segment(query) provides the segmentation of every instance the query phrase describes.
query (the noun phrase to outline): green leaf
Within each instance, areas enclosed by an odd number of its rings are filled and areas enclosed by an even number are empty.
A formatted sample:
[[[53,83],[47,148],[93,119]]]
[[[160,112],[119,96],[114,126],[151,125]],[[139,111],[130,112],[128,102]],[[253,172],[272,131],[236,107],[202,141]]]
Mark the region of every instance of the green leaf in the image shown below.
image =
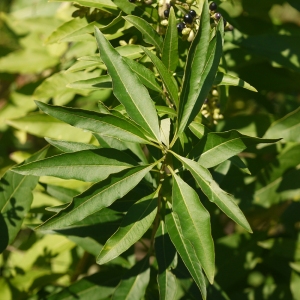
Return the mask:
[[[0,253],[2,253],[10,243],[12,243],[21,228],[24,218],[30,209],[33,197],[32,192],[38,182],[38,178],[33,176],[24,176],[8,170],[0,181],[0,227],[1,231],[0,248]],[[25,161],[26,162],[34,161],[45,157],[48,150],[48,146],[35,154]]]
[[[115,291],[112,297],[112,300],[139,300],[143,299],[146,289],[150,279],[150,275],[149,258],[147,255],[146,257],[137,263],[126,273],[118,286]]]
[[[240,210],[233,197],[220,188],[218,184],[214,181],[209,171],[205,168],[200,165],[196,162],[178,155],[177,153],[171,152],[179,161],[181,161],[185,168],[190,171],[190,172],[203,192],[208,198],[212,202],[216,204],[225,214],[238,224],[248,231],[252,232],[251,228],[247,220],[241,210]]]
[[[300,163],[300,144],[291,144],[284,149],[276,158],[275,160],[270,163],[257,174],[255,182],[254,204],[267,208],[284,200],[298,200],[300,191],[299,185]]]
[[[179,224],[186,239],[190,242],[203,269],[207,276],[210,283],[213,283],[215,268],[215,259],[214,246],[211,234],[210,220],[210,216],[208,212],[202,204],[195,190],[193,189],[173,172],[172,205],[173,212],[177,215]]]
[[[116,97],[124,106],[129,116],[145,130],[146,130],[151,137],[160,142],[158,119],[154,104],[147,90],[118,53],[104,37],[102,33],[96,27],[95,34],[100,52],[101,58],[106,65],[113,82],[113,90]]]
[[[160,93],[162,92],[162,90],[160,86],[157,82],[154,73],[147,68],[141,64],[131,59],[125,58],[124,59],[125,61],[129,66],[132,70],[134,72],[135,72],[141,81],[146,87],[151,89]]]
[[[49,116],[38,113],[33,113],[26,116],[17,119],[7,120],[7,123],[13,127],[39,137],[51,137],[49,138],[68,140],[79,142],[89,142],[92,136],[89,132],[84,132],[81,130],[73,127]]]
[[[257,92],[257,90],[252,86],[248,83],[237,77],[233,75],[220,72],[218,72],[214,82],[214,85],[223,85],[238,86],[249,90],[255,92]]]
[[[103,89],[111,89],[112,87],[112,81],[110,76],[108,75],[105,75],[89,79],[76,81],[69,84],[66,86],[75,89],[90,89],[94,90]]]
[[[108,270],[102,271],[92,275],[83,278],[70,285],[66,288],[59,292],[48,297],[49,300],[65,300],[78,299],[82,300],[86,299],[93,300],[98,300],[107,299],[113,292],[116,285],[120,282],[121,273],[119,269],[111,268]]]
[[[104,136],[113,137],[120,140],[124,141],[149,144],[150,143],[147,139],[143,133],[136,124],[132,122],[128,119],[121,118],[117,116],[109,115],[86,110],[76,109],[57,106],[48,105],[41,102],[36,102],[37,106],[44,112],[54,117],[75,127],[78,127]]]
[[[150,195],[143,198],[137,202],[129,209],[116,233],[107,241],[97,259],[97,263],[101,265],[113,259],[118,256],[125,251],[136,242],[140,239],[149,228],[153,222],[157,212],[157,202],[158,190]]]
[[[264,139],[247,136],[242,134],[235,130],[230,131],[217,133],[215,132],[208,133],[207,136],[199,141],[190,154],[189,157],[198,159],[199,157],[198,163],[206,168],[210,168],[215,166],[228,159],[236,155],[246,149],[247,147],[261,143],[273,143],[279,141],[274,139]]]
[[[147,21],[141,18],[132,15],[130,16],[123,17],[124,19],[134,25],[142,34],[145,42],[155,46],[159,51],[160,53],[162,50],[163,42],[162,38],[153,28]]]
[[[198,113],[214,81],[222,53],[224,29],[223,23],[223,19],[220,20],[216,28],[216,34],[210,42],[210,15],[207,1],[204,1],[200,24],[200,28],[197,33],[193,41],[188,54],[183,81],[183,85],[180,100],[180,105],[178,113],[178,130],[177,137],[184,131],[185,127],[191,123]]]
[[[167,229],[171,239],[179,254],[201,292],[203,299],[206,299],[206,287],[205,278],[202,271],[202,267],[200,262],[196,254],[195,249],[190,240],[186,238],[184,233],[179,219],[176,213],[171,211],[171,204],[167,203],[168,208],[168,212],[166,215],[166,221]]]
[[[173,300],[177,299],[176,296],[177,291],[177,287],[176,276],[169,270],[164,270],[166,271],[158,275],[158,281],[160,297],[160,300]]]
[[[177,24],[174,10],[171,6],[168,21],[168,25],[162,48],[162,61],[166,67],[168,71],[172,74],[176,69],[178,62],[178,31],[176,27]]]
[[[178,106],[178,89],[175,82],[176,82],[174,78],[169,74],[169,72],[161,60],[149,50],[148,49],[143,47],[144,52],[147,54],[157,69],[159,73],[171,100],[171,102]]]
[[[283,138],[283,142],[300,142],[300,106],[299,108],[280,119],[272,124],[267,131],[263,137],[268,139],[273,138]]]
[[[171,241],[166,229],[165,224],[162,220],[156,233],[155,240],[155,249],[156,257],[158,264],[159,273],[157,278],[159,287],[160,299],[164,299],[166,300],[175,298],[177,289],[176,277],[175,277],[170,270],[171,266],[174,269],[177,262],[177,258],[176,251]]]
[[[120,0],[112,0],[118,7],[120,9],[127,14],[130,15],[138,16],[150,22],[158,22],[158,17],[157,8],[150,5],[142,5],[144,6],[136,5],[128,1]]]
[[[53,176],[64,179],[75,179],[88,182],[97,182],[106,178],[110,175],[132,167],[136,165],[136,162],[129,156],[125,153],[115,149],[104,149],[90,150],[85,150],[77,152],[60,154],[46,159],[26,164],[12,169],[13,171],[23,175],[48,176]]]
[[[50,144],[63,152],[76,152],[86,150],[90,150],[99,149],[99,147],[91,144],[87,144],[83,143],[75,142],[64,141],[56,140],[49,138],[45,138],[46,141]]]
[[[88,216],[112,204],[116,200],[123,197],[125,195],[137,185],[149,171],[153,168],[155,164],[147,166],[143,166],[130,169],[117,174],[110,175],[106,180],[95,184],[81,194],[75,197],[72,202],[68,207],[57,214],[38,227],[38,229],[45,230],[63,228],[82,220]]]
[[[116,5],[110,0],[100,0],[102,1],[96,0],[76,0],[76,4],[77,3],[82,6],[90,7],[99,9],[105,11],[109,13],[116,14],[118,13],[118,9]],[[71,0],[49,0],[49,2],[74,2]]]
[[[189,128],[195,136],[199,138],[200,139],[210,131],[207,127],[200,123],[194,122],[193,120],[189,126]]]

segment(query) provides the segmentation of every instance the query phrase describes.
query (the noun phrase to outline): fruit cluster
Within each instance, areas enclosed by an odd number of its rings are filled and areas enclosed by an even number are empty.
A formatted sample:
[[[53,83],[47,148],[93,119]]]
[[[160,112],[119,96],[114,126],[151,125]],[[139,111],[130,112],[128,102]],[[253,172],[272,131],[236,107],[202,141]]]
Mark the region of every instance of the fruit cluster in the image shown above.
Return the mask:
[[[221,19],[222,15],[220,13],[216,12],[218,7],[216,3],[215,2],[211,2],[209,6],[210,14],[211,12],[211,17],[214,21],[218,22]],[[225,31],[231,31],[233,30],[233,26],[228,23],[224,17],[223,16],[224,27]]]

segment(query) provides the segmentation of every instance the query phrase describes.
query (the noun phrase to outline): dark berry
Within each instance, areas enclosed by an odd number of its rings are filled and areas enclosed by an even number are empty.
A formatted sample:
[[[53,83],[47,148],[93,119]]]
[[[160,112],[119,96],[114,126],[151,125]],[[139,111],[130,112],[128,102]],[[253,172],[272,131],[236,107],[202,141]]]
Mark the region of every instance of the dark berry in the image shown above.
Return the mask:
[[[217,5],[215,2],[213,2],[209,5],[209,9],[212,11],[216,11],[218,6]]]
[[[129,2],[134,3],[136,1],[134,0],[128,0]]]
[[[170,11],[169,10],[165,10],[164,13],[164,15],[167,19],[169,16]]]
[[[215,13],[214,16],[213,16],[215,20],[221,20],[219,19],[223,16],[219,13]]]
[[[180,34],[185,27],[185,24],[183,23],[179,23],[178,25],[177,23],[177,29],[179,33],[180,31]]]
[[[184,17],[184,22],[187,23],[191,24],[193,21],[193,17],[189,14],[185,14]]]
[[[189,13],[194,19],[197,15],[195,11],[194,10],[190,10]]]

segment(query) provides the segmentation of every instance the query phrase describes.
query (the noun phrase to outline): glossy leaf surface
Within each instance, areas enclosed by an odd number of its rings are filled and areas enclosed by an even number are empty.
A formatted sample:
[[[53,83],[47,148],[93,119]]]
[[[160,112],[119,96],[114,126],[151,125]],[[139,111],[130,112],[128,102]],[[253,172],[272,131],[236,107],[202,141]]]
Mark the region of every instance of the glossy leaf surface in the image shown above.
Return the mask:
[[[149,228],[153,222],[157,212],[157,200],[158,192],[156,192],[138,201],[131,206],[123,220],[120,227],[116,233],[107,241],[97,259],[97,264],[103,264],[113,259],[118,256],[125,251],[143,236],[144,234]]]
[[[224,213],[238,224],[248,231],[252,232],[251,228],[249,224],[241,210],[240,210],[233,197],[220,188],[218,184],[214,181],[210,173],[207,169],[200,165],[196,162],[178,155],[173,152],[173,154],[177,159],[181,161],[186,169],[190,171],[197,183],[200,187],[205,195],[207,196],[210,201],[215,203]]]
[[[25,175],[46,176],[53,176],[65,179],[75,179],[90,182],[95,182],[100,181],[108,177],[110,174],[117,173],[123,170],[133,167],[136,163],[131,157],[126,154],[115,149],[99,149],[95,150],[87,150],[71,153],[62,154],[41,160],[36,162],[29,163],[13,169],[17,173]]]
[[[115,116],[85,110],[77,109],[55,106],[48,105],[40,102],[36,102],[39,108],[45,113],[50,115],[75,127],[76,127],[97,133],[101,135],[112,137],[122,140],[131,142],[144,143],[148,143],[147,139],[138,127],[129,120]]]
[[[132,119],[146,130],[151,137],[159,141],[159,126],[154,104],[146,88],[142,84],[136,75],[132,73],[132,71],[119,54],[105,38],[101,32],[96,27],[95,34],[100,52],[101,58],[106,65],[113,82],[113,90],[115,95],[124,106],[128,114]]]
[[[208,212],[202,204],[196,192],[191,187],[175,174],[173,174],[172,203],[173,201],[172,208],[173,212],[177,215],[178,221],[186,239],[188,240],[193,248],[200,263],[210,282],[213,283],[215,265],[214,258],[215,260],[214,246],[211,234],[210,221],[210,216]]]
[[[38,228],[43,230],[63,228],[82,220],[88,216],[112,204],[116,200],[123,197],[125,195],[137,185],[143,178],[155,165],[149,165],[151,166],[138,167],[128,170],[122,172],[117,174],[111,175],[105,180],[95,184],[81,194],[75,197],[68,207],[38,227]]]

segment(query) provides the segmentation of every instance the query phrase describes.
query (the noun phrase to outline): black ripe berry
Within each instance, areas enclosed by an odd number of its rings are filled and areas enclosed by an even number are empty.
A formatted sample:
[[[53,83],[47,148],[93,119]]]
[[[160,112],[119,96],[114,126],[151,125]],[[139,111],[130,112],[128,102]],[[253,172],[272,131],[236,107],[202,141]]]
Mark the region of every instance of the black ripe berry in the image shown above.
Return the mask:
[[[194,10],[190,10],[189,13],[194,19],[197,15],[195,11]]]
[[[180,31],[180,34],[185,27],[185,24],[183,23],[179,23],[178,25],[177,23],[177,29],[179,33]]]
[[[215,20],[221,20],[219,19],[223,16],[219,13],[215,13],[214,16],[213,16]]]
[[[212,2],[209,6],[210,11],[216,11],[217,9],[217,4],[214,2]]]
[[[184,22],[187,23],[191,24],[193,21],[193,17],[189,14],[185,14],[184,17]]]
[[[134,3],[136,1],[134,0],[128,0],[129,2]]]
[[[164,15],[167,19],[169,16],[170,11],[168,10],[164,10]]]

